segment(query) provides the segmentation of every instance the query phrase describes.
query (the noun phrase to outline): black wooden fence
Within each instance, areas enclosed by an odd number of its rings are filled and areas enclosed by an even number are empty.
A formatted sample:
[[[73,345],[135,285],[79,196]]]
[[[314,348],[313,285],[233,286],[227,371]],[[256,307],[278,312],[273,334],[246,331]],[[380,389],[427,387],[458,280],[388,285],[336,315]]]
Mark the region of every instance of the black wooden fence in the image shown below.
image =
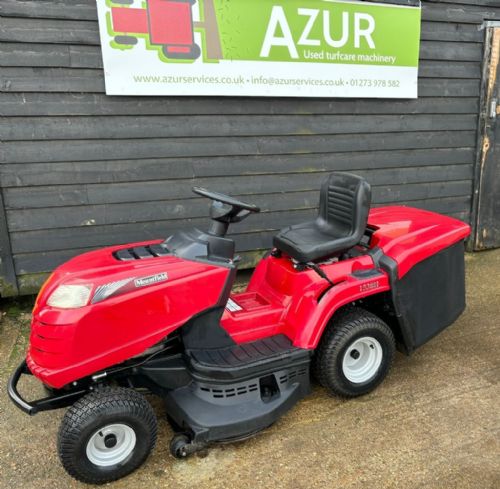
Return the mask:
[[[233,227],[234,238],[247,266],[253,263],[261,251],[269,246],[275,229],[308,218],[315,212],[319,183],[330,170],[348,170],[364,175],[373,185],[374,204],[402,203],[436,211],[470,221],[484,42],[483,20],[500,18],[500,0],[424,1],[418,100],[210,98],[206,97],[109,97],[105,96],[95,0],[0,0],[0,198],[1,266],[1,295],[34,292],[49,271],[75,254],[106,245],[166,236],[170,230],[187,225],[206,226],[207,202],[194,196],[189,189],[195,183],[258,203],[265,212]]]

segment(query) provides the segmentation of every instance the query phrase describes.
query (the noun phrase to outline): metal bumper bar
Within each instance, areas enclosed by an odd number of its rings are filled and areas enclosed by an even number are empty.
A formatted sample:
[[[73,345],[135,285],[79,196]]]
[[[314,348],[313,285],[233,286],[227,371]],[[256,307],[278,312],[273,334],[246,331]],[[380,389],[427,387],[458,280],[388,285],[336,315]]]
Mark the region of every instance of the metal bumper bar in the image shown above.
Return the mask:
[[[27,401],[22,397],[17,388],[20,379],[22,375],[33,375],[24,360],[16,369],[9,380],[7,388],[9,397],[16,406],[24,412],[30,415],[33,415],[39,412],[66,407],[72,404],[87,392],[87,389],[63,390],[59,391],[53,395],[33,401]]]

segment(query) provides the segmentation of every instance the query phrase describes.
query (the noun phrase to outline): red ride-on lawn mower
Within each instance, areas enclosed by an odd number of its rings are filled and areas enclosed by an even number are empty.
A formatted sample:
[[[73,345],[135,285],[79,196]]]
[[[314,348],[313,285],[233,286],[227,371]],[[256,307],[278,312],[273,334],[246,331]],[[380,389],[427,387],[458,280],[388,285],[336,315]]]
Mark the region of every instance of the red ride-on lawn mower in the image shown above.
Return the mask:
[[[193,60],[197,59],[201,53],[200,47],[195,43],[193,21],[192,8],[197,0],[147,0],[144,8],[129,7],[133,0],[113,0],[114,3],[123,6],[112,6],[111,11],[112,27],[117,34],[114,39],[115,43],[125,46],[134,46],[138,41],[137,35],[147,35],[149,42],[152,46],[160,46],[166,58]]]
[[[409,207],[381,207],[370,211],[370,185],[360,177],[345,173],[332,173],[321,186],[318,218],[284,229],[274,237],[274,248],[259,262],[245,292],[231,294],[236,272],[235,244],[226,235],[229,225],[241,221],[260,208],[225,195],[195,187],[193,192],[212,200],[210,211],[212,223],[207,233],[194,228],[174,233],[167,239],[111,247],[81,255],[56,269],[40,291],[33,313],[30,343],[26,359],[11,376],[7,392],[16,405],[28,414],[69,406],[61,424],[58,437],[58,454],[68,474],[87,483],[102,483],[118,479],[142,465],[156,442],[156,416],[143,393],[152,393],[164,399],[167,416],[176,434],[171,443],[171,454],[181,459],[215,442],[243,439],[269,426],[310,391],[310,369],[320,384],[336,395],[350,398],[371,392],[388,374],[396,347],[408,354],[456,320],[465,307],[463,240],[469,235],[469,226],[455,219]],[[50,395],[29,403],[18,394],[18,381],[23,374],[34,375],[44,383]]]

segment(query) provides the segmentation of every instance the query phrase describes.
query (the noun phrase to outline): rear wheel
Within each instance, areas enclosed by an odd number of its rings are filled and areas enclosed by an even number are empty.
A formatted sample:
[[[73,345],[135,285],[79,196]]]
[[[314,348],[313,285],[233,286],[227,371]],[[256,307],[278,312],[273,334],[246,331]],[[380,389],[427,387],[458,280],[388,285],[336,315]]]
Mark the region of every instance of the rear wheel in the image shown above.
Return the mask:
[[[370,392],[381,383],[387,374],[392,363],[395,351],[395,341],[393,333],[387,324],[374,314],[360,308],[351,308],[340,313],[336,316],[325,332],[314,357],[313,370],[318,381],[334,394],[343,397],[356,397]]]
[[[76,479],[86,483],[101,484],[118,479],[132,472],[143,463],[155,445],[157,432],[157,421],[151,405],[141,394],[130,389],[113,387],[103,387],[81,398],[66,412],[60,427],[58,439],[58,450],[60,459],[67,472]]]
[[[192,44],[189,51],[185,52],[178,52],[170,50],[170,45],[164,45],[162,49],[163,53],[167,58],[174,59],[182,59],[195,60],[199,58],[201,54],[201,48],[196,44]]]

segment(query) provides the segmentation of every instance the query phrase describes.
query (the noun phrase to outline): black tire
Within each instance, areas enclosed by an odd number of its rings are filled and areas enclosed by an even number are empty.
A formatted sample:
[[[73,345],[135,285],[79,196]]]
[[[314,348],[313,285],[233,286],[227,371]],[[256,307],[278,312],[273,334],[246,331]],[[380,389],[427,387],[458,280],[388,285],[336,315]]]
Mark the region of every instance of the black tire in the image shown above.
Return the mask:
[[[314,375],[320,384],[334,394],[341,397],[350,398],[364,395],[371,391],[381,383],[389,371],[395,354],[395,341],[394,336],[389,326],[377,316],[361,308],[349,308],[336,315],[325,331],[314,356],[312,369]],[[373,372],[369,378],[356,382],[349,379],[344,368],[344,359],[346,354],[354,355],[358,351],[352,347],[358,340],[365,341],[366,338],[371,348],[375,347],[382,359],[374,363]],[[375,341],[370,344],[370,338]]]
[[[193,44],[191,54],[190,52],[191,59],[197,59],[200,57],[201,53],[201,49],[197,44]]]
[[[186,458],[189,454],[187,448],[190,444],[190,440],[188,436],[183,434],[176,434],[172,439],[170,445],[170,451],[171,455],[175,458],[180,459]]]
[[[119,36],[115,36],[114,40],[117,44],[125,46],[134,46],[138,43],[138,39],[136,37],[132,36],[122,35],[117,35]]]
[[[174,53],[168,51],[168,47],[166,44],[162,49],[163,53],[167,58],[172,59],[195,60],[199,58],[201,54],[201,48],[196,44],[191,44],[191,51],[187,53]]]
[[[61,462],[65,469],[71,476],[80,481],[93,484],[102,484],[116,480],[127,475],[139,467],[146,459],[155,445],[157,436],[157,420],[150,403],[139,393],[131,389],[116,387],[103,387],[86,395],[69,408],[61,423],[58,435],[58,451]],[[103,465],[92,462],[89,458],[87,452],[87,447],[95,437],[100,436],[107,448],[109,443],[117,442],[117,438],[114,434],[103,436],[111,425],[119,426],[128,433],[129,438],[135,436],[135,442],[130,442],[129,446],[131,451],[125,458],[112,465]]]

